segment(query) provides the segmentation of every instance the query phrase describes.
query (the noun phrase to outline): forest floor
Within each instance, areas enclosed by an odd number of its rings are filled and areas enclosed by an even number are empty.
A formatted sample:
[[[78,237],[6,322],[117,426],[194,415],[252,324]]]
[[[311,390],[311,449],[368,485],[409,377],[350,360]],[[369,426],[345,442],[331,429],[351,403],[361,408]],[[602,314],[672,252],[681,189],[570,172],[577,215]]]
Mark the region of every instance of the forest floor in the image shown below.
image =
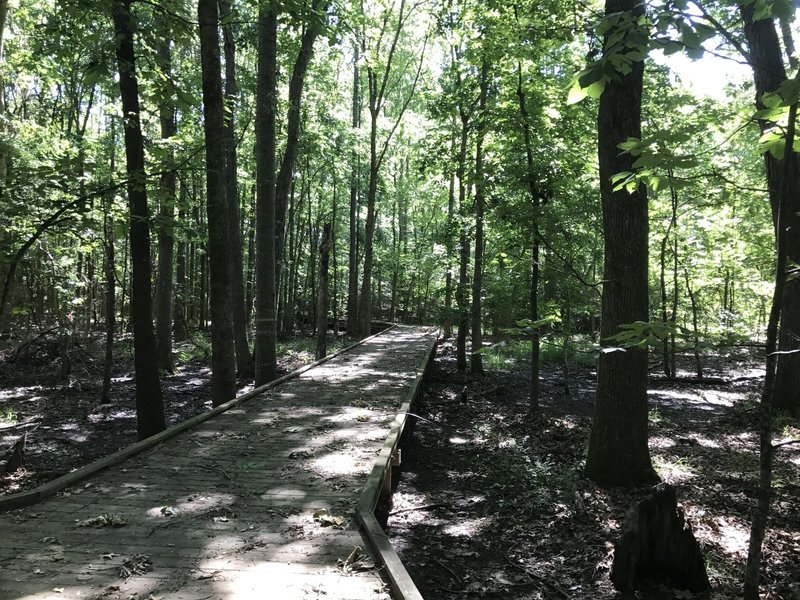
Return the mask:
[[[423,395],[415,407],[414,427],[403,449],[403,471],[387,531],[426,599],[498,598],[520,600],[560,598],[582,600],[616,597],[608,578],[614,543],[627,510],[648,494],[648,490],[603,490],[580,476],[592,417],[595,374],[593,366],[574,365],[566,384],[561,364],[542,365],[542,415],[534,422],[527,420],[529,374],[524,360],[487,355],[487,375],[478,377],[457,373],[452,344],[441,344]],[[650,438],[652,459],[662,479],[674,486],[705,553],[714,599],[739,598],[758,469],[756,431],[758,390],[763,381],[763,361],[751,353],[705,356],[706,376],[718,379],[712,386],[671,382],[655,376],[651,382]],[[0,348],[0,452],[27,431],[27,469],[0,479],[0,495],[27,489],[104,456],[136,440],[131,341],[121,340],[116,350],[112,403],[99,404],[103,346],[99,337],[73,348],[71,376],[61,378],[57,347],[44,342],[15,356],[19,343]],[[771,600],[800,600],[800,447],[791,444],[777,451],[773,516],[765,548],[765,583]],[[208,356],[198,347],[187,343],[177,349],[178,370],[162,380],[167,421],[171,425],[211,408]],[[286,372],[314,359],[307,342],[299,339],[281,349],[281,371]],[[664,585],[639,596],[645,599],[692,598],[688,593]],[[780,420],[775,441],[800,436],[796,421]]]
[[[609,579],[613,550],[626,510],[648,495],[650,490],[609,490],[599,488],[581,476],[590,427],[596,374],[593,366],[574,366],[566,389],[561,365],[544,365],[542,372],[542,415],[532,423],[527,418],[529,377],[526,361],[509,361],[506,367],[476,378],[456,372],[453,344],[442,343],[424,393],[415,407],[418,418],[403,451],[402,473],[387,531],[424,597],[445,600],[474,598],[531,599],[599,599],[616,597]],[[757,399],[764,372],[761,359],[747,353],[705,356],[705,376],[726,380],[713,385],[675,383],[654,376],[650,386],[650,444],[653,461],[662,480],[673,485],[704,552],[713,592],[705,597],[717,599],[740,598],[752,507],[757,485]],[[765,545],[764,587],[770,600],[800,598],[800,447],[788,444],[776,452],[775,490],[771,526]],[[644,599],[694,598],[691,593],[662,584],[637,596]],[[775,442],[798,436],[797,422],[780,421]],[[691,378],[688,369],[678,375]]]
[[[11,475],[0,476],[0,496],[25,490],[65,474],[137,441],[132,340],[128,337],[115,344],[115,361],[112,374],[111,403],[99,403],[103,368],[103,343],[100,334],[72,345],[69,353],[71,366],[68,377],[62,374],[62,346],[59,341],[44,336],[25,346],[19,340],[3,342],[7,345],[0,349],[0,471],[8,455],[7,451],[26,431],[26,467]],[[162,377],[162,394],[167,425],[171,426],[211,409],[210,357],[205,342],[196,337],[197,345],[187,342],[176,346],[176,373]],[[314,355],[308,338],[300,338],[279,345],[278,372],[283,374],[313,361]],[[238,385],[238,395],[253,389],[251,381]],[[340,336],[331,352],[346,344],[347,340]]]

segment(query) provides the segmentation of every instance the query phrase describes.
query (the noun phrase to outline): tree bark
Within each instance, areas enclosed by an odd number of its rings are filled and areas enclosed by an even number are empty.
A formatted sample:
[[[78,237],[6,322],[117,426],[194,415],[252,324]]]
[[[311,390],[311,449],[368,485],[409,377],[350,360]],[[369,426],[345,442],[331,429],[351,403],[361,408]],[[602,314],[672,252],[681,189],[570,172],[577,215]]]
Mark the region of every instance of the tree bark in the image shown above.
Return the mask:
[[[248,318],[245,301],[242,233],[240,222],[237,145],[235,122],[238,90],[236,78],[236,50],[232,24],[228,22],[222,26],[225,62],[225,93],[224,134],[225,169],[225,183],[226,201],[229,212],[229,227],[231,250],[232,287],[231,288],[234,343],[238,376],[251,379],[254,375],[254,363],[250,350],[247,332]],[[220,17],[224,20],[231,16],[231,0],[219,0]]]
[[[351,167],[349,217],[348,279],[347,318],[346,332],[348,336],[355,337],[358,333],[358,212],[360,159],[358,151],[354,149],[351,154]],[[354,51],[352,109],[352,128],[356,131],[360,126],[361,117],[360,112],[359,71],[359,46],[355,44]]]
[[[171,374],[175,371],[172,353],[173,298],[174,228],[174,220],[176,181],[176,174],[173,163],[175,154],[170,150],[159,184],[159,203],[160,201],[158,236],[158,272],[155,303],[156,339],[159,370]],[[172,90],[168,91],[159,110],[161,138],[168,141],[177,133],[175,105]],[[171,40],[165,38],[158,50],[158,58],[164,77],[168,80],[171,75]]]
[[[276,182],[275,203],[276,250],[275,285],[277,291],[280,287],[280,279],[284,252],[285,226],[286,215],[291,184],[294,174],[294,167],[298,155],[302,96],[307,69],[313,56],[313,46],[325,23],[325,14],[329,0],[311,0],[309,22],[301,38],[301,46],[294,65],[289,85],[289,101],[287,115],[287,129],[285,150]]]
[[[779,201],[776,213],[776,261],[775,284],[767,330],[766,347],[766,370],[760,405],[759,452],[759,490],[751,528],[744,582],[744,600],[760,600],[759,586],[763,541],[766,533],[772,498],[773,429],[772,416],[778,383],[777,379],[779,330],[783,326],[782,299],[786,293],[788,256],[787,249],[788,236],[784,223],[784,217],[791,219],[793,215],[789,214],[794,199],[790,194],[798,163],[793,149],[798,105],[794,103],[790,108],[786,132],[785,155],[787,159],[783,164],[782,183],[778,197]]]
[[[466,184],[465,177],[469,122],[469,115],[461,109],[461,135],[457,167],[457,177],[459,181],[459,188],[458,209],[461,222],[459,226],[459,276],[456,291],[456,302],[458,309],[458,323],[456,341],[457,370],[462,371],[467,369],[466,348],[466,338],[468,334],[469,324],[468,288],[469,242],[466,220]]]
[[[454,244],[455,221],[454,217],[455,201],[455,170],[451,170],[449,179],[448,198],[448,208],[446,226],[445,249],[446,247],[446,270],[447,268],[445,283],[445,312],[443,332],[443,336],[446,340],[452,336],[453,322],[452,316],[453,294],[453,256],[455,251]],[[452,125],[453,129],[450,148],[451,156],[455,154],[456,148],[456,142],[455,121]]]
[[[778,350],[786,353],[778,355],[775,382],[774,408],[785,411],[800,417],[800,351],[800,303],[800,278],[791,278],[784,283],[781,301],[781,324]],[[778,35],[772,18],[753,20],[754,5],[750,4],[740,6],[744,24],[744,30],[750,51],[750,61],[753,71],[756,94],[756,108],[763,108],[763,95],[776,89],[787,79]],[[784,185],[788,186],[788,206],[783,218],[787,260],[791,263],[800,263],[800,167],[797,154],[791,152],[788,159],[796,163],[789,169],[783,169],[783,162],[768,152],[764,154],[767,181],[774,225],[777,233],[777,217],[781,191]],[[762,121],[760,125],[763,131],[771,125]],[[791,178],[784,184],[784,177]]]
[[[487,103],[489,80],[489,70],[490,66],[488,61],[484,56],[481,69],[479,100],[479,120],[476,135],[475,184],[475,242],[474,269],[472,287],[471,321],[472,327],[472,350],[470,364],[470,369],[473,374],[483,374],[482,334],[482,304],[481,300],[483,280],[482,274],[484,209],[485,193],[483,144],[485,136]]]
[[[212,404],[217,406],[233,398],[235,393],[236,375],[232,312],[232,271],[229,260],[232,250],[229,233],[230,212],[226,200],[224,174],[225,161],[224,148],[223,101],[219,40],[217,0],[198,0],[198,17],[200,33],[204,126],[206,158],[206,205],[208,220],[208,228],[212,357]]]
[[[528,111],[526,95],[523,87],[522,66],[518,62],[518,80],[517,93],[522,123],[524,145],[526,154],[527,180],[532,210],[532,238],[530,263],[531,269],[530,310],[530,318],[532,323],[536,323],[539,319],[538,301],[540,277],[540,250],[539,211],[543,201],[542,194],[537,181],[533,157],[533,146],[531,138],[530,115]],[[531,383],[529,397],[529,414],[534,415],[539,411],[540,383],[540,336],[539,329],[534,326],[531,333]]]
[[[156,356],[156,343],[153,327],[153,311],[151,285],[151,261],[143,138],[141,129],[138,84],[135,65],[134,36],[131,21],[131,0],[113,0],[112,15],[117,40],[116,55],[119,74],[119,84],[124,121],[124,132],[130,215],[130,251],[132,270],[131,301],[131,312],[133,323],[135,380],[136,384],[137,427],[139,440],[144,439],[166,429]]]
[[[609,81],[600,100],[598,118],[599,168],[605,241],[604,278],[602,305],[601,341],[618,333],[620,325],[649,319],[648,304],[648,210],[646,190],[642,185],[630,194],[625,190],[614,192],[610,177],[622,171],[632,171],[633,156],[619,151],[618,144],[630,137],[641,138],[641,104],[644,63],[639,61],[632,64],[632,72]],[[652,466],[648,446],[647,421],[648,417],[647,394],[648,359],[646,349],[630,348],[625,351],[602,352],[599,361],[595,409],[585,473],[591,480],[604,485],[640,485],[654,483],[659,479]],[[643,6],[635,0],[606,0],[606,14],[625,12],[635,18],[643,14]],[[613,27],[608,36],[616,33]]]
[[[4,58],[4,33],[8,9],[8,0],[0,0],[0,59]],[[7,165],[8,157],[6,148],[0,147],[0,198],[4,197],[5,189],[5,182],[7,174]],[[5,138],[5,123],[4,118],[6,110],[5,107],[5,94],[0,92],[0,140]],[[4,90],[4,83],[2,75],[0,75],[0,90]]]
[[[276,352],[276,290],[276,219],[275,200],[276,196],[275,179],[275,132],[277,49],[277,8],[271,3],[259,16],[258,35],[258,82],[256,116],[257,209],[256,214],[256,285],[255,386],[263,385],[277,377]]]
[[[332,234],[331,224],[326,223],[323,228],[322,238],[319,251],[320,257],[320,263],[319,278],[317,298],[317,330],[316,359],[322,359],[327,353],[327,334],[329,295],[329,260]]]
[[[110,217],[108,207],[110,200],[106,200],[104,208],[104,248],[105,252],[104,261],[105,293],[105,345],[103,378],[99,402],[103,404],[110,403],[111,378],[113,363],[113,348],[116,325],[115,310],[115,295],[116,281],[114,267],[115,254],[114,249],[114,229]]]

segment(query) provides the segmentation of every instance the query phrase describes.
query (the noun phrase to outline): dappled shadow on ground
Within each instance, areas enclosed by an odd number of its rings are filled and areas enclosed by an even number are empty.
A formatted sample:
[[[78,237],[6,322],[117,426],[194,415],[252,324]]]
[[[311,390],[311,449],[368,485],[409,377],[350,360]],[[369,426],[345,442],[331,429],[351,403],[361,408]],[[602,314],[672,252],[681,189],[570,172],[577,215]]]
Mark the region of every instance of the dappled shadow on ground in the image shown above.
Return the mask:
[[[608,577],[613,547],[626,511],[649,492],[645,490],[602,490],[580,476],[591,420],[594,373],[590,368],[577,368],[572,375],[567,396],[559,368],[546,367],[543,372],[542,417],[531,423],[525,419],[529,381],[526,370],[491,373],[478,378],[456,373],[451,346],[442,346],[429,384],[416,410],[420,417],[404,450],[403,473],[389,523],[390,535],[424,596],[437,599],[490,598],[518,599],[559,598],[591,599],[616,597]],[[662,479],[677,486],[678,496],[705,552],[715,600],[739,598],[758,468],[754,395],[764,376],[755,362],[744,356],[733,359],[714,358],[715,376],[724,377],[729,383],[713,386],[658,382],[651,385],[650,433],[652,458]],[[764,589],[775,599],[800,598],[800,511],[797,504],[800,469],[800,448],[787,446],[778,451],[775,508],[765,551]],[[640,597],[655,600],[689,596],[667,585],[644,592]],[[780,422],[779,437],[798,433],[796,423]]]
[[[385,585],[369,556],[360,560],[353,553],[357,545],[367,550],[354,521],[354,506],[396,412],[415,377],[429,340],[416,335],[416,347],[406,347],[412,336],[400,330],[385,341],[378,338],[355,353],[340,356],[173,439],[144,452],[49,501],[22,510],[0,515],[0,526],[7,538],[0,549],[0,599],[29,600],[46,597],[111,599],[186,598],[375,599],[388,599]]]
[[[0,453],[27,431],[26,469],[0,480],[0,495],[25,490],[62,475],[137,441],[132,349],[129,340],[118,343],[115,350],[115,365],[113,370],[111,401],[105,405],[99,402],[103,365],[101,360],[103,349],[99,335],[83,342],[73,354],[71,375],[64,381],[61,376],[58,356],[39,353],[30,357],[14,357],[13,348],[0,351]],[[161,375],[162,391],[167,425],[172,426],[211,408],[210,360],[201,350],[187,342],[176,346],[177,367],[174,375]],[[311,351],[288,349],[279,358],[279,374],[286,373],[315,360]],[[252,388],[252,381],[241,381],[237,389],[241,394]]]

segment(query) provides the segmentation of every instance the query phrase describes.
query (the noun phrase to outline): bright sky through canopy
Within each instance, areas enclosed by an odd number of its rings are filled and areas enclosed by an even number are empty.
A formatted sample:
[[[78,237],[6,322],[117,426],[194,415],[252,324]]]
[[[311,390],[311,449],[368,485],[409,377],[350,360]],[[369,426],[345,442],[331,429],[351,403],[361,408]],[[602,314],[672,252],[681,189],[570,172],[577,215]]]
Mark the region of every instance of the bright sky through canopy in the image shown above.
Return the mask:
[[[693,60],[680,52],[666,57],[660,53],[653,53],[654,60],[658,63],[667,65],[675,76],[679,79],[681,85],[698,96],[709,97],[722,101],[727,95],[725,88],[728,83],[740,84],[752,78],[752,73],[747,65],[706,53],[701,59]]]

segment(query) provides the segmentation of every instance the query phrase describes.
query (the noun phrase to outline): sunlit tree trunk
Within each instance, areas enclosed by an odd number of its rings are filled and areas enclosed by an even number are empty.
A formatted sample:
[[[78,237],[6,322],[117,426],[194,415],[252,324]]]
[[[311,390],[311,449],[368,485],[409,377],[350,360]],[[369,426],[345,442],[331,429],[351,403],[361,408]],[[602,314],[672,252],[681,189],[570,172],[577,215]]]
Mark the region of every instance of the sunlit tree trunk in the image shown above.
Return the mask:
[[[623,171],[632,171],[633,156],[620,152],[618,145],[630,137],[641,138],[641,106],[644,65],[643,60],[632,64],[632,72],[609,81],[601,98],[598,113],[599,171],[605,241],[604,282],[602,305],[601,341],[618,333],[622,324],[649,320],[648,303],[648,208],[646,190],[642,185],[631,193],[624,190],[613,192],[612,176]],[[599,360],[595,409],[585,473],[592,480],[605,485],[638,485],[652,483],[659,480],[650,461],[647,427],[648,412],[647,399],[648,357],[646,349],[630,348],[625,351],[602,352]],[[636,18],[643,13],[643,6],[635,0],[606,0],[606,14],[625,12]],[[608,35],[616,33],[613,27]]]
[[[791,278],[785,282],[781,305],[782,318],[778,346],[781,353],[777,359],[777,364],[774,403],[776,409],[790,412],[796,416],[800,416],[800,337],[800,278]],[[765,93],[773,92],[787,79],[778,35],[772,18],[753,20],[754,4],[742,4],[740,8],[743,19],[745,34],[748,44],[756,91],[756,105],[758,109],[764,108],[762,99]],[[791,178],[785,183],[788,187],[789,206],[784,217],[784,230],[787,259],[791,263],[800,263],[800,169],[796,163],[790,170],[782,168],[784,161],[777,159],[767,151],[764,156],[774,226],[777,228],[777,214],[785,177]],[[798,163],[798,154],[791,153],[789,159]],[[765,122],[760,122],[762,130],[771,125]]]

